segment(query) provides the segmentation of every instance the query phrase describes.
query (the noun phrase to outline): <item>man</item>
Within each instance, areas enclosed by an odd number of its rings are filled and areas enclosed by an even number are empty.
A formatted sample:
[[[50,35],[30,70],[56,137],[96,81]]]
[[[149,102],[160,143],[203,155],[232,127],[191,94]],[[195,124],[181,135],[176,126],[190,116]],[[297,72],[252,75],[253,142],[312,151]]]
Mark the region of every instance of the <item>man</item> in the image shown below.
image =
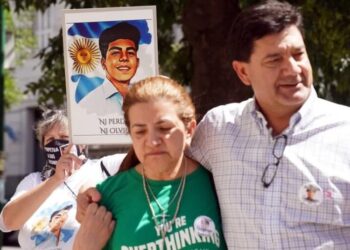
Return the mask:
[[[99,115],[113,114],[116,113],[122,114],[121,106],[122,106],[124,96],[125,96],[128,90],[129,84],[132,78],[136,73],[139,63],[139,59],[137,54],[140,38],[140,32],[138,28],[126,22],[120,22],[113,26],[104,30],[99,37],[99,46],[101,54],[101,64],[106,73],[106,77],[102,85],[98,87],[86,96],[79,104],[84,107],[91,113],[95,113]]]
[[[69,211],[73,206],[74,205],[69,205],[65,207],[52,213],[49,223],[50,231],[55,237],[56,239],[56,246],[58,245],[60,240],[62,240],[66,242],[70,238],[71,238],[74,232],[74,229],[67,229],[63,228],[64,225],[68,218],[68,215]]]
[[[350,109],[318,98],[313,87],[312,71],[303,38],[302,18],[298,10],[287,3],[270,1],[245,10],[238,16],[232,30],[230,44],[233,68],[244,84],[251,86],[255,97],[243,102],[218,107],[208,112],[198,127],[191,148],[192,156],[212,171],[217,189],[223,220],[225,237],[229,249],[349,249],[350,243]],[[305,199],[305,194],[310,186],[319,191],[315,195],[316,202],[311,202]]]
[[[244,84],[252,86],[254,97],[241,103],[234,103],[218,107],[208,112],[198,126],[191,146],[190,155],[212,171],[221,209],[225,238],[229,249],[349,249],[350,243],[350,109],[318,98],[313,87],[312,69],[307,54],[303,38],[302,17],[298,10],[287,3],[270,1],[245,9],[237,18],[230,34],[230,51],[233,68]],[[313,203],[304,198],[311,186],[315,191]],[[97,200],[96,193],[90,196],[92,200]]]
[[[44,230],[39,227],[44,223],[37,224],[38,230],[29,238],[35,241],[35,246],[41,249],[47,249],[51,246],[59,246],[60,242],[65,242],[69,241],[74,234],[74,228],[69,225],[65,225],[68,219],[68,215],[69,211],[74,205],[70,204],[53,212],[50,217],[48,224],[48,227]]]

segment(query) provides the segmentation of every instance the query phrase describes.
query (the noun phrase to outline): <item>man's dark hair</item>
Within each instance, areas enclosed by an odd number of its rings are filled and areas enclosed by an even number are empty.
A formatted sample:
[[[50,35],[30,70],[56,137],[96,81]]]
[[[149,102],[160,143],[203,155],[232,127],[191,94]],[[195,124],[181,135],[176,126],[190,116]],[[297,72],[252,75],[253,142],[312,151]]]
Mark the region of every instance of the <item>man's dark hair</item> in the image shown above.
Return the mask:
[[[296,25],[303,36],[304,33],[302,16],[299,10],[295,7],[286,2],[279,2],[274,0],[270,0],[250,7],[242,11],[235,20],[231,28],[229,36],[228,50],[231,61],[236,60],[238,61],[249,62],[251,54],[253,53],[254,45],[255,41],[267,35],[276,34],[280,32],[291,25]]]
[[[101,54],[101,56],[105,59],[109,44],[110,43],[119,39],[127,39],[133,41],[137,51],[138,47],[140,38],[140,32],[137,27],[128,23],[129,22],[120,22],[113,26],[102,31],[99,38],[99,46]]]
[[[55,211],[51,214],[49,222],[51,222],[54,216],[60,212],[66,210],[68,211],[69,210],[74,206],[72,205],[67,205],[67,206],[61,209]]]

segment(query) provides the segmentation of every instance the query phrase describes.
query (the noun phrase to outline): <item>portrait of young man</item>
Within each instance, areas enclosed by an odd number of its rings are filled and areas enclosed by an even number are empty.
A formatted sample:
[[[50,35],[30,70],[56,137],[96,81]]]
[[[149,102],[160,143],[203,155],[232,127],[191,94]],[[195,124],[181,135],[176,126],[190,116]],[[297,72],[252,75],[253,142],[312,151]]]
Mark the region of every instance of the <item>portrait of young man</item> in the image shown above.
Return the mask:
[[[95,8],[74,10],[68,9],[64,11],[63,39],[64,43],[67,99],[68,113],[70,121],[72,140],[78,144],[130,144],[130,139],[124,121],[122,106],[129,87],[136,82],[146,77],[158,74],[158,58],[156,12],[155,6],[135,6],[130,7]]]
[[[119,22],[113,26],[102,31],[102,32],[99,38],[99,48],[101,55],[101,65],[105,73],[105,78],[102,84],[88,94],[79,104],[85,108],[90,113],[95,113],[98,115],[102,115],[114,113],[122,113],[121,109],[124,98],[128,90],[131,80],[136,73],[139,65],[138,50],[140,38],[140,32],[138,28],[127,22]]]

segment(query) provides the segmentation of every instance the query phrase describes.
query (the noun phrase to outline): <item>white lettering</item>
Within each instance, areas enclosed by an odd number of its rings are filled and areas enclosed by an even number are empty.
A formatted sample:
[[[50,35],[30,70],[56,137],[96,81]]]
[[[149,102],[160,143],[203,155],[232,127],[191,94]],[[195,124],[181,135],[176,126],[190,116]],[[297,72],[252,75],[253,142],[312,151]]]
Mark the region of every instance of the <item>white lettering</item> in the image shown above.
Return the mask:
[[[163,239],[160,239],[156,241],[156,243],[160,250],[163,250]]]
[[[174,238],[174,235],[171,235],[167,237],[166,236],[165,241],[166,249],[168,250],[172,249],[176,250],[176,246]]]
[[[122,246],[121,250],[174,250],[186,248],[191,248],[191,245],[195,245],[198,244],[198,246],[192,246],[197,249],[200,248],[201,243],[212,243],[216,245],[216,247],[220,248],[220,237],[219,232],[215,230],[214,232],[209,235],[205,235],[203,236],[199,235],[193,227],[190,227],[166,236],[164,240],[163,239],[159,239],[156,241],[137,246]]]
[[[57,165],[57,161],[56,160],[52,160],[48,159],[48,163],[52,165]]]
[[[176,240],[177,249],[181,249],[182,248],[181,245],[178,232],[177,232],[173,235],[175,235],[175,242]]]
[[[151,242],[147,244],[147,249],[150,250],[156,250],[157,249],[157,245],[153,242]]]
[[[194,227],[191,227],[189,228],[191,237],[192,243],[198,242],[202,242],[200,237],[197,233],[193,228]]]
[[[216,244],[216,245],[219,249],[220,245],[220,236],[218,232],[219,231],[215,231],[215,234],[213,234],[214,240],[213,238],[213,243]]]
[[[45,151],[54,153],[59,151],[60,150],[56,147],[45,147]]]
[[[160,235],[160,227],[158,226],[153,227],[155,228],[157,236],[159,237]]]
[[[179,231],[181,240],[181,244],[184,248],[186,246],[186,242],[189,246],[191,244],[191,240],[188,228],[187,228],[184,230]]]
[[[186,217],[184,216],[182,216],[175,219],[175,227],[178,228],[179,228],[186,225]]]
[[[201,236],[203,242],[210,242],[210,236]]]
[[[55,159],[55,155],[53,154],[47,154],[47,158],[50,159]]]

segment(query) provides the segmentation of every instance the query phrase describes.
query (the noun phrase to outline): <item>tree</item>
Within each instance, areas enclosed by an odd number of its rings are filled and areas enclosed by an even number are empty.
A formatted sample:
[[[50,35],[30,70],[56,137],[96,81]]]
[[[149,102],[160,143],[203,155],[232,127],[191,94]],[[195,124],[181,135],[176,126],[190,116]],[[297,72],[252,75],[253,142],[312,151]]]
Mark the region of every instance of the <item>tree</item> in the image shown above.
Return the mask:
[[[66,0],[62,1],[68,6],[75,8],[145,5],[157,5],[159,59],[161,72],[191,86],[194,100],[200,114],[204,114],[209,108],[229,102],[242,100],[251,95],[251,91],[243,86],[232,70],[229,62],[225,55],[225,43],[229,28],[234,18],[240,11],[240,7],[249,5],[259,1],[253,0],[164,0],[160,1],[150,0]],[[313,64],[317,92],[322,96],[346,104],[350,104],[350,49],[349,45],[350,35],[349,17],[348,13],[350,2],[346,0],[331,1],[322,0],[289,0],[293,4],[301,6],[305,21],[306,37],[310,58]],[[64,79],[62,41],[61,35],[51,39],[48,47],[40,52],[38,56],[43,60],[42,67],[43,74],[39,81],[28,85],[28,92],[39,93],[39,102],[44,103],[52,102],[57,105],[63,102],[64,96]],[[39,10],[45,10],[49,5],[58,1],[27,0],[27,1],[16,0],[16,12],[32,6]],[[182,25],[186,37],[177,43],[174,39],[173,24]]]
[[[346,0],[332,1],[323,0],[321,1],[311,0],[303,1],[302,10],[304,15],[304,19],[306,32],[306,43],[308,44],[309,54],[314,70],[314,77],[316,84],[316,88],[320,96],[324,97],[339,103],[350,105],[350,17],[349,12],[350,6],[350,2]]]
[[[22,93],[17,86],[9,70],[4,70],[4,108],[7,109],[8,109],[13,105],[20,102],[22,99]]]
[[[23,93],[17,85],[13,77],[12,72],[13,67],[22,65],[24,61],[28,58],[34,48],[36,44],[36,40],[33,34],[31,23],[31,20],[33,20],[34,10],[33,8],[29,8],[25,11],[23,11],[21,15],[16,17],[13,17],[12,13],[8,11],[8,9],[4,10],[6,35],[13,38],[15,41],[13,51],[14,51],[15,59],[13,65],[11,65],[9,69],[4,69],[4,106],[7,110],[13,105],[19,103],[23,98]],[[14,24],[17,23],[18,25]]]
[[[197,108],[198,115],[203,115],[209,109],[225,103],[241,101],[252,95],[250,89],[244,86],[233,71],[229,60],[227,56],[227,35],[234,18],[240,11],[238,0],[220,0],[222,1],[212,0],[203,1],[201,0],[188,0],[184,8],[183,17],[183,27],[185,35],[191,45],[193,65],[193,73],[191,81],[192,92],[192,96]]]

